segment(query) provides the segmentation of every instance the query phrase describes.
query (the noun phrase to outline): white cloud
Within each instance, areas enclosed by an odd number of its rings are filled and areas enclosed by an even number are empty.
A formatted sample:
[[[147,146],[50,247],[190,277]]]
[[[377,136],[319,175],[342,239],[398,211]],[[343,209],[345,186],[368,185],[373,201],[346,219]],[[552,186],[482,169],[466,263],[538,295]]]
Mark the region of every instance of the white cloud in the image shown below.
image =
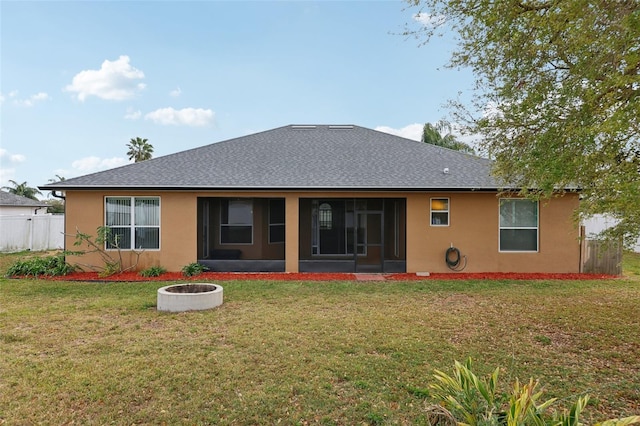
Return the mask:
[[[171,91],[170,91],[169,95],[173,97],[178,97],[180,96],[182,92],[180,88],[181,87],[177,87],[177,88]]]
[[[399,129],[395,129],[385,126],[379,126],[375,128],[375,130],[399,136],[418,141],[422,141],[422,136],[424,124],[414,123]],[[469,134],[463,133],[462,128],[458,123],[451,123],[451,133],[455,136],[458,141],[463,142],[473,147],[474,149],[479,150],[479,145],[481,140],[481,136],[477,134]],[[435,125],[437,123],[431,123]]]
[[[413,19],[421,24],[426,27],[432,28],[436,28],[444,24],[447,19],[445,15],[432,15],[428,13],[418,13],[413,15]]]
[[[4,161],[0,161],[2,163],[2,167],[0,167],[0,186],[9,186],[9,180],[15,180],[15,175],[16,169],[7,167]],[[10,154],[5,148],[0,148],[0,159],[8,159],[9,163],[22,162],[27,158],[20,154]]]
[[[26,99],[17,99],[13,102],[20,106],[30,107],[34,106],[36,102],[41,102],[52,99],[48,94],[43,92],[39,92],[39,93],[32,95]]]
[[[133,108],[127,108],[126,114],[125,114],[124,118],[130,120],[135,120],[139,119],[142,115],[141,111],[139,110],[134,111]]]
[[[1,168],[0,169],[0,186],[9,186],[9,180],[15,180],[15,169],[13,168],[9,168],[3,167]]]
[[[40,92],[30,96],[25,99],[18,99],[18,90],[13,90],[6,95],[0,93],[0,102],[3,102],[9,99],[12,99],[14,104],[25,107],[33,107],[36,103],[41,102],[48,100],[51,100],[51,98],[48,94],[44,92]]]
[[[422,124],[414,123],[399,129],[395,129],[390,127],[384,126],[379,126],[375,128],[375,130],[418,141],[421,141],[424,125]]]
[[[131,98],[139,91],[145,88],[145,84],[137,82],[145,77],[143,72],[133,67],[129,64],[130,58],[124,55],[113,61],[105,60],[102,64],[100,70],[84,70],[74,76],[71,84],[66,86],[64,90],[76,93],[78,100],[83,101],[89,96],[95,96],[102,99],[111,100],[122,100]]]
[[[183,125],[196,127],[201,126],[206,126],[212,124],[214,119],[214,113],[211,109],[191,108],[186,108],[179,110],[170,107],[168,108],[162,108],[146,114],[144,119],[151,120],[157,124],[168,125]]]
[[[124,158],[118,157],[103,159],[94,156],[90,156],[72,162],[72,170],[85,174],[118,167],[124,165],[129,164],[128,160]]]
[[[13,154],[9,153],[6,149],[0,148],[0,158],[6,158],[11,163],[21,163],[25,161],[26,160],[26,156],[21,154]]]

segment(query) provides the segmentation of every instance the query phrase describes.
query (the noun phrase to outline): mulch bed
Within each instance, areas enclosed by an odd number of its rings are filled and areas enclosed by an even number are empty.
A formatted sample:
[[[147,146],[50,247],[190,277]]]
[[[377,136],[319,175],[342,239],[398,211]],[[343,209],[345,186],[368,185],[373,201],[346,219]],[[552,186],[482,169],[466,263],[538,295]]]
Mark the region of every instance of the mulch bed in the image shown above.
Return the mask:
[[[47,280],[70,281],[123,282],[146,281],[214,281],[237,280],[274,280],[283,281],[287,280],[304,281],[358,281],[358,274],[348,273],[269,273],[265,272],[247,273],[223,272],[205,272],[196,276],[186,277],[179,272],[168,272],[156,277],[142,277],[136,272],[127,272],[104,277],[99,277],[97,272],[77,272],[65,276],[49,277],[40,277]],[[428,276],[420,276],[413,273],[380,274],[380,281],[408,281],[431,280],[585,280],[612,279],[617,277],[611,275],[599,274],[551,273],[433,273]]]

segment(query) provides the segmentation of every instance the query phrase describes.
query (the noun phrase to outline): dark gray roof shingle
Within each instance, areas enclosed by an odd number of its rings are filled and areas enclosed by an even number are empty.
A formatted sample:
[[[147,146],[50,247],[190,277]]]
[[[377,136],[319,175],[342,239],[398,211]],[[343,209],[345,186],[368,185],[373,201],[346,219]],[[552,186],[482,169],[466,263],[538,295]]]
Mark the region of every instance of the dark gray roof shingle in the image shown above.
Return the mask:
[[[48,205],[41,201],[34,200],[23,196],[18,195],[3,191],[0,191],[0,206],[33,207],[44,207]]]
[[[123,188],[276,189],[403,189],[414,190],[437,189],[495,189],[499,186],[490,175],[491,162],[486,159],[428,144],[357,126],[334,126],[326,125],[304,126],[290,125],[213,144],[113,169],[42,186],[41,189]]]

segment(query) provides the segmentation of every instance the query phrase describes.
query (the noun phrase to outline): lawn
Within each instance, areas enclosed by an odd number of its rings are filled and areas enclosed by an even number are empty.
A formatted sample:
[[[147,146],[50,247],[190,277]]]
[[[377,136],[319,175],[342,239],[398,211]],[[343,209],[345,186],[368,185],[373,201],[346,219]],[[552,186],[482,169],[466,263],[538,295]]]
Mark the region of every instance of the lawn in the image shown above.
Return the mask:
[[[640,255],[625,256],[625,278],[592,281],[500,280],[381,282],[224,281],[224,304],[215,310],[174,314],[156,312],[156,289],[167,283],[87,283],[56,281],[0,279],[0,424],[319,424],[426,424],[425,405],[431,402],[428,388],[435,367],[451,373],[453,362],[472,356],[478,371],[484,374],[501,365],[501,385],[506,391],[514,379],[540,378],[547,397],[560,397],[567,405],[585,392],[592,396],[584,422],[640,414]],[[0,255],[0,270],[17,257]]]

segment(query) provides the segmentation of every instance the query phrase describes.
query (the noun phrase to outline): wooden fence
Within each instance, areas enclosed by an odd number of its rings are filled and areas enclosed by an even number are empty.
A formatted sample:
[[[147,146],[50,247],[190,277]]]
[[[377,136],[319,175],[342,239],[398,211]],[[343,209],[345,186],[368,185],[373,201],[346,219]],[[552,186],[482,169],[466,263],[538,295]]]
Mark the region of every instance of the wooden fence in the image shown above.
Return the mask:
[[[622,243],[606,242],[598,240],[591,240],[583,238],[581,248],[581,255],[580,272],[587,273],[605,274],[614,275],[622,275]]]

